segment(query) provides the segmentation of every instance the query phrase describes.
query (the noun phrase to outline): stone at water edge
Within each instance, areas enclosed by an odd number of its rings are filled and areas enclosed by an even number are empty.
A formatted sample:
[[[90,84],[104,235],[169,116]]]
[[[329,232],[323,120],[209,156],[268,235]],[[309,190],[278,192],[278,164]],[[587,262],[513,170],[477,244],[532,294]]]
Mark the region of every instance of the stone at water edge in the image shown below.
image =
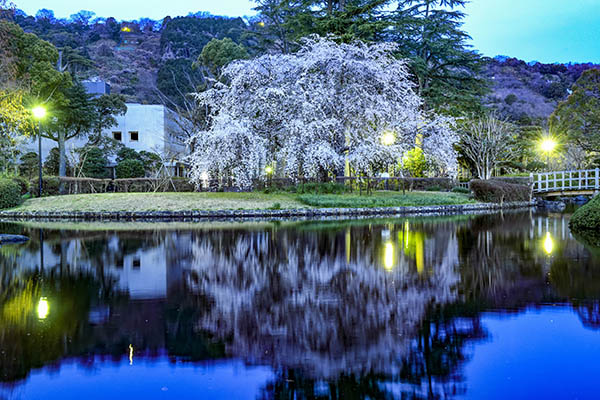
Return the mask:
[[[0,245],[12,243],[23,243],[29,241],[29,238],[25,236],[19,235],[0,234]]]

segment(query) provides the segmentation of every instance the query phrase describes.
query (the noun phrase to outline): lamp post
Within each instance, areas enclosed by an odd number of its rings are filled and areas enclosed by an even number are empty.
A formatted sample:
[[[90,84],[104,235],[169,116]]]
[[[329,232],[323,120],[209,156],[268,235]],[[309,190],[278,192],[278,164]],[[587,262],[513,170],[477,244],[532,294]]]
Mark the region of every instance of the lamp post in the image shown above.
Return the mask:
[[[543,138],[540,144],[540,149],[541,147],[542,152],[546,154],[547,158],[548,167],[550,167],[550,158],[551,154],[555,149],[557,145],[557,142],[552,137],[548,136],[544,138]]]
[[[43,183],[42,178],[42,148],[41,125],[41,120],[45,117],[46,113],[46,109],[42,106],[37,106],[31,110],[34,117],[38,122],[38,160],[39,188],[38,197],[42,197],[42,187]]]

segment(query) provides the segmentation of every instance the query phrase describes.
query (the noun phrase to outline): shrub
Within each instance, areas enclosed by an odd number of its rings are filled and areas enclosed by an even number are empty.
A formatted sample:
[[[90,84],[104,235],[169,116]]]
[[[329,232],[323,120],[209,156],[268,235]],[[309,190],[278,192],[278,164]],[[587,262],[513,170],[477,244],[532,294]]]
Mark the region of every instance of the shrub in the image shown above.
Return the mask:
[[[587,231],[600,232],[600,195],[597,195],[589,202],[575,211],[570,220],[569,225],[571,229],[577,232],[585,232]]]
[[[159,170],[162,164],[162,160],[160,156],[156,153],[144,151],[140,151],[139,154],[140,158],[143,163],[146,173],[150,174]]]
[[[476,200],[484,202],[493,203],[513,202],[530,201],[531,197],[531,188],[526,185],[513,184],[495,180],[472,180],[470,183],[470,188],[473,193]]]
[[[433,185],[426,188],[426,191],[441,191],[443,190],[441,186],[437,185]]]
[[[415,177],[424,177],[427,166],[427,162],[423,151],[420,147],[416,147],[411,150],[407,152],[403,158],[403,165],[405,169],[409,172],[410,176]]]
[[[20,187],[14,180],[7,178],[0,178],[0,209],[11,208],[16,206],[20,204],[21,200],[21,191]]]
[[[118,151],[116,160],[118,164],[119,163],[126,160],[138,160],[142,161],[142,159],[139,153],[133,149],[128,147],[123,147]]]
[[[288,188],[288,191],[295,193],[302,194],[340,194],[345,193],[349,191],[349,189],[346,185],[333,182],[329,182],[327,183],[310,183],[302,184]]]
[[[137,178],[144,177],[145,175],[144,165],[143,165],[142,161],[135,159],[125,159],[117,164],[116,169],[116,175],[118,179]]]
[[[453,189],[451,191],[454,193],[458,193],[469,194],[470,192],[471,191],[467,188],[463,187],[456,186],[458,187],[451,188]]]
[[[510,106],[511,105],[515,103],[518,99],[516,95],[511,93],[512,94],[507,95],[504,100],[506,104]]]
[[[100,148],[96,147],[91,147],[86,155],[83,162],[82,171],[85,176],[91,178],[106,178],[108,174],[107,173],[107,169],[106,167],[108,162],[106,157],[104,153]]]
[[[42,191],[43,196],[54,196],[59,195],[59,185],[60,181],[58,177],[52,176],[48,177],[44,176],[42,180]],[[37,197],[39,194],[39,179],[35,178],[30,185],[30,193]]]
[[[22,177],[18,176],[14,176],[10,178],[14,181],[14,182],[18,184],[20,189],[20,194],[23,195],[27,194],[29,191],[29,184],[28,180]]]
[[[21,175],[26,177],[31,178],[37,174],[38,170],[38,157],[37,153],[33,152],[28,152],[21,156],[20,160],[21,162],[19,169]]]

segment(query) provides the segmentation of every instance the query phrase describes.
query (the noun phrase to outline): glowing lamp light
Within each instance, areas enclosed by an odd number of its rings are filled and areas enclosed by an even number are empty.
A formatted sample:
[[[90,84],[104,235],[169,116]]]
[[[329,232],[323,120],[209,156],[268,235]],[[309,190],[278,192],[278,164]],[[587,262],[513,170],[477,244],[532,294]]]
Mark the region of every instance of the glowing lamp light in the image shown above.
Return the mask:
[[[122,28],[121,31],[124,32],[131,32],[131,28],[126,26]]]
[[[49,305],[48,301],[46,297],[42,297],[39,301],[37,308],[37,312],[39,320],[40,319],[46,319],[49,313]]]
[[[262,22],[258,22],[258,26],[260,27],[264,27],[265,25],[265,23],[261,21]]]
[[[384,257],[383,261],[384,267],[387,270],[391,270],[394,268],[395,262],[394,258],[395,254],[395,251],[393,242],[389,241],[385,243],[384,248]]]
[[[553,139],[548,137],[543,139],[540,145],[542,151],[546,153],[549,153],[553,152],[557,145],[556,141]]]
[[[381,140],[382,144],[386,146],[389,146],[394,144],[396,139],[394,134],[395,133],[387,131],[389,132],[386,132],[382,135]]]
[[[548,231],[544,240],[543,245],[545,252],[549,255],[551,255],[554,249],[554,245],[553,240],[549,232]]]
[[[46,109],[42,106],[36,106],[31,110],[34,117],[35,118],[39,120],[39,119],[43,119],[46,115]]]
[[[274,170],[272,166],[266,166],[265,169],[266,174],[269,175],[273,174]]]

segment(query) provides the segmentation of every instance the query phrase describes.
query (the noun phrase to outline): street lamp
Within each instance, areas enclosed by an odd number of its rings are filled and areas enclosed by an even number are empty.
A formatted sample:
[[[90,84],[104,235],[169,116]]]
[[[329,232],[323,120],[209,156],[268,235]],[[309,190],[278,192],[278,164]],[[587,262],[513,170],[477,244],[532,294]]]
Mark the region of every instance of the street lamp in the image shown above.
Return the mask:
[[[542,151],[549,154],[553,152],[557,145],[556,141],[552,138],[548,137],[543,139],[540,146]]]
[[[381,137],[381,140],[382,144],[386,146],[390,146],[394,144],[396,139],[394,133],[390,131],[386,131]]]
[[[32,109],[33,116],[38,122],[38,162],[39,184],[39,190],[38,197],[42,196],[42,146],[41,127],[41,123],[42,119],[46,116],[46,109],[42,106],[37,106]]]

